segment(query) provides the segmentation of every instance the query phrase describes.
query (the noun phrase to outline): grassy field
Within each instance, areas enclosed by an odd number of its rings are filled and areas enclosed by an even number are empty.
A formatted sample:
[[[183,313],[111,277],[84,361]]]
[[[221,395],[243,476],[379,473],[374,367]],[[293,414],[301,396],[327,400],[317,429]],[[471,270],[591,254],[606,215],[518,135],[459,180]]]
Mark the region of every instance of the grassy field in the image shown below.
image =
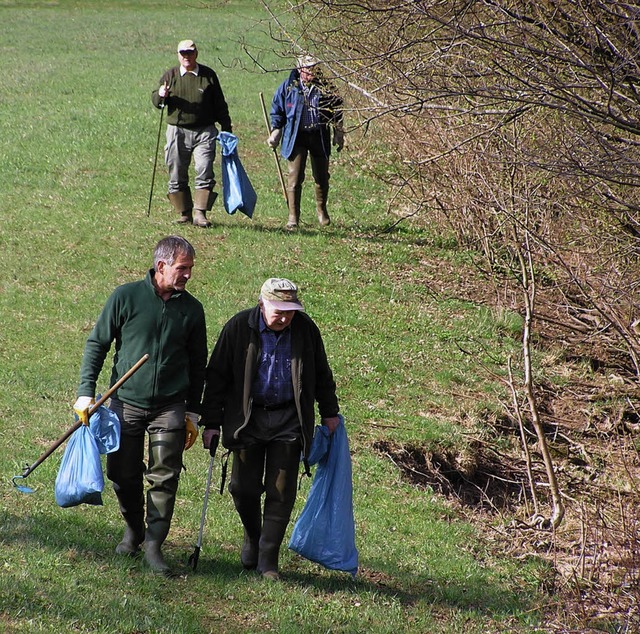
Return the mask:
[[[465,256],[419,227],[404,223],[391,234],[379,230],[396,219],[386,216],[386,190],[367,176],[371,160],[358,133],[349,136],[344,152],[333,160],[330,208],[333,224],[322,231],[316,223],[310,184],[304,191],[301,231],[285,232],[286,213],[265,132],[259,97],[261,90],[269,101],[287,66],[273,51],[258,3],[249,0],[180,6],[154,1],[0,1],[0,47],[7,63],[0,98],[0,267],[0,387],[0,541],[4,561],[0,578],[0,632],[159,634],[217,632],[538,632],[541,568],[537,562],[517,562],[493,554],[442,497],[404,482],[394,464],[374,449],[376,441],[447,446],[465,442],[463,430],[454,423],[463,411],[491,406],[494,387],[455,343],[470,341],[500,357],[512,344],[503,323],[480,306],[431,292],[428,275],[462,275]],[[262,281],[269,276],[287,276],[299,283],[306,308],[321,327],[339,388],[353,456],[354,500],[361,571],[356,578],[325,570],[286,551],[281,555],[283,581],[272,585],[242,570],[239,560],[241,528],[228,493],[211,497],[198,572],[193,575],[186,564],[197,538],[208,456],[199,443],[188,453],[166,556],[184,575],[173,581],[153,576],[138,561],[124,561],[113,555],[123,527],[109,483],[104,490],[104,507],[57,508],[52,487],[63,451],[59,450],[27,479],[36,493],[24,496],[11,481],[73,423],[71,412],[84,342],[105,299],[116,285],[141,278],[150,265],[153,246],[160,237],[178,231],[165,196],[166,178],[160,157],[150,216],[147,209],[159,119],[149,97],[163,71],[176,62],[175,43],[188,36],[200,45],[200,62],[216,68],[230,107],[241,158],[259,195],[254,220],[215,207],[213,229],[180,228],[197,250],[195,277],[188,288],[205,306],[210,347],[224,322],[238,310],[254,304]],[[243,40],[262,48],[269,73],[255,70],[241,48]],[[467,403],[460,395],[472,392],[486,395],[486,402]],[[303,481],[295,513],[301,510],[310,483]],[[103,371],[100,388],[105,389],[109,372]]]

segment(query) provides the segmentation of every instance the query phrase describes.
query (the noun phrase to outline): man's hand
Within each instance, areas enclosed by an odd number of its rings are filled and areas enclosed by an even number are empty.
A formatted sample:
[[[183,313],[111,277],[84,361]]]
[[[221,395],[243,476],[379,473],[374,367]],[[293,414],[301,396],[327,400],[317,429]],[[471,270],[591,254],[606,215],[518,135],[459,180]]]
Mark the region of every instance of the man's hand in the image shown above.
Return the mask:
[[[336,429],[340,423],[340,416],[335,416],[337,417],[323,418],[321,421],[322,424],[326,426],[329,430],[330,434],[333,434]]]
[[[214,456],[219,443],[220,431],[217,429],[206,428],[203,432],[202,436],[203,444],[204,448],[209,450],[211,456]]]
[[[344,145],[344,134],[343,130],[338,128],[334,128],[333,137],[333,145],[336,146],[336,149],[339,153],[343,149]]]
[[[89,425],[89,411],[91,406],[95,404],[95,398],[86,396],[80,396],[73,405],[73,409],[76,414],[81,422],[85,425]]]
[[[170,93],[169,87],[167,83],[164,83],[158,90],[158,94],[161,99],[166,99],[169,95],[169,91]]]
[[[199,417],[197,414],[190,412],[186,412],[185,417],[185,425],[186,429],[185,440],[185,444],[184,449],[187,450],[192,447],[196,440],[198,436],[198,428],[197,424]]]
[[[276,149],[279,145],[282,134],[282,129],[275,128],[271,133],[267,141],[267,143],[272,149]]]

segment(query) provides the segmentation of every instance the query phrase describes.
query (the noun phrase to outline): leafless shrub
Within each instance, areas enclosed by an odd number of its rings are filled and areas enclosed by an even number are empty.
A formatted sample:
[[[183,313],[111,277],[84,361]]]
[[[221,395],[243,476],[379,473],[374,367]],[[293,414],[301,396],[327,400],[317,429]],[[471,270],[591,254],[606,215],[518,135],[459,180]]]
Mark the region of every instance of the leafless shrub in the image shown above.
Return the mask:
[[[625,350],[627,370],[640,374],[640,344],[630,325],[640,316],[640,140],[639,135],[640,39],[637,27],[640,5],[627,2],[529,2],[522,0],[394,0],[304,0],[289,2],[289,11],[273,16],[274,34],[288,51],[312,50],[349,91],[351,133],[361,141],[381,139],[395,152],[392,159],[379,165],[378,174],[396,190],[391,199],[406,216],[427,218],[483,254],[488,271],[517,279],[517,258],[511,249],[509,230],[527,208],[532,257],[541,282],[540,302],[545,302],[544,280],[563,301],[565,337],[596,347]]]

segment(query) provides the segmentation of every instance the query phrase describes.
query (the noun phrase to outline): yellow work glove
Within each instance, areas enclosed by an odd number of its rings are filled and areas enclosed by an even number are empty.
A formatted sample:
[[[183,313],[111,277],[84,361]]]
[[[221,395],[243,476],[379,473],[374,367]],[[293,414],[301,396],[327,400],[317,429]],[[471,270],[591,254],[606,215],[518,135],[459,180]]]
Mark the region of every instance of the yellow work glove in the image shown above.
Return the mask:
[[[185,440],[185,444],[184,449],[187,450],[192,447],[196,440],[198,436],[198,428],[197,423],[199,419],[199,415],[191,412],[186,412],[185,419],[186,431]]]
[[[85,425],[89,425],[89,411],[95,403],[95,399],[91,397],[85,396],[80,396],[73,405],[73,409],[76,414],[81,422]]]

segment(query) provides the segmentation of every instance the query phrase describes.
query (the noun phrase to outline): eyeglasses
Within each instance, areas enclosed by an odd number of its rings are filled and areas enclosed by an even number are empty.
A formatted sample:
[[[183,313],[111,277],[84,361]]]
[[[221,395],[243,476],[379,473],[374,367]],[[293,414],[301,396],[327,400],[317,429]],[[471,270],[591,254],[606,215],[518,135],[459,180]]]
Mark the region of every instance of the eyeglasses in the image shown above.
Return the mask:
[[[194,55],[196,51],[194,50],[183,50],[179,51],[180,55],[184,57],[191,55]]]

